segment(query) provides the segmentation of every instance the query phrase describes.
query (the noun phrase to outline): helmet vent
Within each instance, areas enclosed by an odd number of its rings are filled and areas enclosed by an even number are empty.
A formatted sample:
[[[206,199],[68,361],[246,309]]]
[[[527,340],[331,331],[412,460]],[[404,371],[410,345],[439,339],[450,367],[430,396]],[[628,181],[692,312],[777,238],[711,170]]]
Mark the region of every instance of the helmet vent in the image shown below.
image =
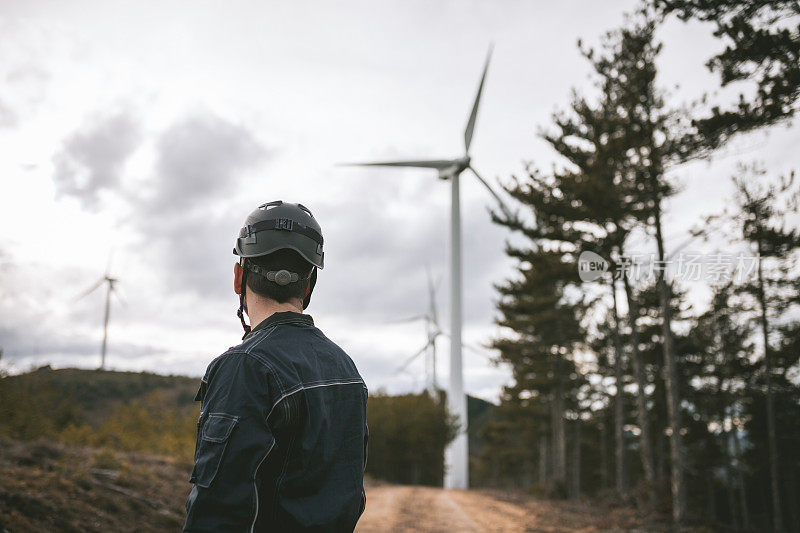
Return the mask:
[[[257,209],[264,210],[268,210],[274,207],[275,207],[279,206],[283,204],[283,201],[278,200],[278,201],[269,202],[261,205]]]
[[[312,218],[314,218],[310,210],[301,204],[296,204]]]

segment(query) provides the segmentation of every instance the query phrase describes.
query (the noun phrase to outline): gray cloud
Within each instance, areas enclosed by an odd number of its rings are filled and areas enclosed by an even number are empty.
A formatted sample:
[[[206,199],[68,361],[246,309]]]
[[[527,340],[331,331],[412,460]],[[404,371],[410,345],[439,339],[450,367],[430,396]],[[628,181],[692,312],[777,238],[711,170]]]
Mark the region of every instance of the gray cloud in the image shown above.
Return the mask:
[[[313,311],[325,314],[347,314],[357,318],[379,322],[419,314],[426,310],[428,304],[426,266],[430,266],[435,278],[440,280],[437,296],[441,325],[445,327],[448,315],[450,223],[449,185],[430,179],[412,178],[417,185],[399,197],[396,189],[384,187],[357,203],[339,206],[339,210],[347,209],[349,215],[320,220],[326,237],[326,269],[321,273]],[[505,232],[490,222],[485,207],[489,201],[470,202],[462,201],[462,244],[464,300],[464,318],[488,320],[492,311],[487,305],[498,268],[505,260],[502,250]],[[354,188],[352,201],[363,196],[360,191],[369,189],[363,186]],[[397,212],[397,205],[408,207]]]
[[[93,366],[99,364],[100,338],[102,327],[102,298],[90,297],[74,302],[77,293],[86,288],[84,277],[77,270],[46,264],[18,264],[10,254],[0,248],[0,348],[3,352],[1,365],[5,368],[12,367],[18,371],[48,363],[71,365]],[[148,341],[140,343],[121,342],[115,339],[112,331],[108,354],[115,364],[123,360],[166,353],[164,349],[152,346]],[[59,283],[31,283],[31,280],[59,280]]]
[[[120,227],[133,228],[136,238],[134,255],[140,263],[159,273],[157,277],[171,293],[187,291],[211,300],[230,295],[230,283],[224,283],[231,276],[233,256],[227,254],[246,212],[242,209],[231,209],[230,205],[241,190],[244,174],[264,161],[269,153],[249,129],[208,111],[195,112],[176,121],[154,139],[154,165],[152,173],[139,189],[126,188],[122,181],[125,162],[144,140],[141,124],[131,109],[122,109],[90,121],[64,141],[62,150],[56,155],[54,180],[59,195],[77,197],[87,209],[99,210],[103,193],[114,194],[128,203],[128,216],[117,221]]]
[[[0,128],[12,128],[18,125],[18,115],[6,104],[0,100]]]
[[[161,214],[170,214],[184,209],[195,210],[199,208],[208,211],[208,201],[222,194],[232,194],[242,178],[242,173],[262,161],[267,152],[249,130],[210,113],[199,113],[185,118],[167,129],[157,141],[156,146],[158,152],[155,173],[156,190],[151,207],[152,211]]]
[[[16,59],[10,70],[0,77],[0,87],[3,93],[3,97],[0,101],[0,128],[13,128],[19,125],[21,116],[34,110],[44,99],[45,90],[49,81],[50,76],[45,70],[32,64],[18,66],[19,58]]]
[[[136,220],[144,240],[153,243],[166,270],[169,287],[192,291],[205,297],[220,297],[230,293],[230,284],[223,282],[231,276],[233,256],[223,253],[232,248],[234,238],[246,214],[240,210],[228,208],[242,185],[244,173],[262,163],[269,153],[248,129],[207,112],[186,117],[168,128],[156,142],[157,156],[151,196],[137,199]]]
[[[94,210],[98,208],[99,196],[103,190],[117,191],[121,185],[121,175],[125,162],[142,142],[141,125],[130,109],[123,109],[91,121],[64,141],[61,151],[53,157],[55,169],[54,180],[58,195],[72,196],[79,199],[85,208]]]
[[[271,155],[250,130],[209,112],[197,112],[170,125],[154,141],[154,166],[143,193],[132,194],[113,181],[103,188],[129,199],[130,217],[119,224],[128,224],[139,234],[135,260],[157,272],[162,284],[160,291],[172,301],[202,301],[205,308],[231,304],[231,314],[235,308],[230,281],[234,259],[230,252],[234,237],[246,214],[258,202],[239,193],[245,190],[264,191],[270,183],[245,179]],[[311,313],[324,321],[325,317],[344,317],[357,329],[359,324],[378,324],[427,311],[426,265],[430,265],[435,278],[440,281],[437,295],[441,326],[448,330],[449,185],[430,176],[402,175],[395,176],[375,176],[371,171],[344,177],[331,198],[316,190],[296,199],[308,204],[319,219],[326,237],[326,268],[322,271]],[[486,322],[492,311],[488,304],[498,268],[505,261],[502,251],[503,230],[492,225],[485,210],[488,200],[463,200],[462,206],[465,300],[464,319]],[[394,367],[372,357],[372,348],[360,356],[375,381],[395,383],[392,387],[408,387],[411,381],[393,378]],[[65,349],[71,346],[96,354],[97,348],[89,341],[75,344],[64,338]],[[159,288],[147,287],[153,298],[159,294]],[[421,323],[418,332],[420,344],[425,338]],[[142,358],[153,352],[141,346]],[[381,186],[375,186],[375,179],[381,179]],[[385,345],[377,349],[384,354]]]
[[[44,364],[65,356],[72,361],[80,360],[82,364],[100,364],[100,341],[92,336],[74,335],[66,335],[59,331],[53,332],[47,337],[33,334],[29,329],[30,323],[28,327],[18,327],[0,326],[0,339],[2,339],[3,361],[27,366],[26,362],[32,364]],[[157,355],[167,353],[165,349],[144,344],[121,343],[112,338],[108,348],[108,357],[127,359],[148,355]]]

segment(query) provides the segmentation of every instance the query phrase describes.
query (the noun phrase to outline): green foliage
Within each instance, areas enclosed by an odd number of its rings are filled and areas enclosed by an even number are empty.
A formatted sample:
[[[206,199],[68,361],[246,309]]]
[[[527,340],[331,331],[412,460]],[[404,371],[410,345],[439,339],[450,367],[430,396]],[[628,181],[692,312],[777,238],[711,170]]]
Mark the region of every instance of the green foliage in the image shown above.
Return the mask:
[[[367,412],[370,433],[369,442],[369,453],[366,472],[373,477],[390,482],[441,486],[444,473],[444,447],[455,437],[457,429],[453,418],[447,415],[442,398],[434,399],[426,393],[391,396],[378,393],[369,397]]]
[[[77,408],[86,414],[88,420],[107,417],[117,404],[140,398],[156,389],[163,389],[167,394],[169,403],[177,407],[191,406],[198,384],[198,379],[184,376],[167,376],[146,372],[132,372],[76,369],[72,368],[53,369],[47,365],[31,372],[7,377],[9,385],[18,384],[22,387],[34,386],[42,380],[47,381],[57,394],[66,398],[71,398]]]
[[[69,369],[56,371],[47,367],[27,374],[0,378],[0,436],[26,440],[41,439],[97,448],[93,463],[100,468],[118,468],[116,452],[137,452],[168,457],[184,462],[193,460],[199,404],[193,401],[197,380],[178,376]],[[432,399],[428,394],[396,396],[378,395],[369,397],[368,418],[370,429],[369,457],[367,472],[372,477],[394,482],[434,485],[441,485],[444,471],[444,447],[457,434],[453,419],[446,414],[442,398]],[[470,397],[471,439],[477,439],[476,432],[490,415],[491,404]]]
[[[37,372],[28,375],[28,379],[15,379],[8,377],[0,377],[0,436],[25,440],[30,440],[39,438],[52,439],[56,438],[64,428],[71,424],[78,423],[82,420],[82,413],[75,403],[70,397],[63,394],[56,385],[56,381],[51,374]]]
[[[195,387],[197,382],[191,378],[128,372],[109,372],[75,369],[55,370],[45,367],[27,374],[0,378],[0,436],[25,440],[45,439],[76,445],[161,455],[189,462],[193,458],[198,407],[193,402],[187,403],[186,388],[190,383]]]
[[[785,226],[799,202],[791,176],[774,186],[764,184],[763,172],[736,179],[738,212],[727,215],[741,238],[760,258],[759,279],[715,287],[710,310],[698,314],[686,304],[686,293],[660,276],[656,284],[630,279],[625,295],[634,318],[618,320],[610,284],[578,282],[576,257],[588,249],[618,263],[623,257],[630,233],[652,235],[660,258],[665,259],[662,203],[676,191],[666,173],[687,160],[708,156],[727,136],[793,115],[798,85],[798,31],[781,29],[799,21],[798,2],[668,1],[658,2],[720,17],[699,18],[717,23],[736,44],[715,59],[727,82],[752,76],[760,83],[760,92],[728,123],[692,119],[691,108],[670,108],[656,84],[660,44],[654,40],[659,21],[646,9],[629,18],[623,28],[607,33],[599,50],[585,50],[598,91],[590,98],[573,91],[569,109],[553,115],[553,127],[541,134],[563,161],[545,173],[531,167],[523,178],[515,177],[504,189],[522,205],[524,218],[494,220],[527,238],[506,250],[518,263],[518,276],[497,286],[503,335],[494,342],[515,381],[503,390],[502,403],[483,432],[484,449],[475,465],[473,478],[494,486],[528,488],[548,495],[590,493],[610,486],[609,477],[631,481],[618,485],[623,496],[645,495],[641,502],[656,512],[672,507],[674,520],[683,520],[684,485],[690,520],[739,528],[769,528],[772,516],[785,514],[796,530],[800,525],[800,512],[796,512],[800,473],[796,443],[800,429],[800,354],[798,337],[800,232]],[[782,491],[781,510],[770,509],[768,494]],[[766,426],[774,399],[775,431]],[[770,470],[778,462],[780,469],[770,487]],[[566,473],[561,464],[569,448]]]
[[[104,447],[119,451],[137,451],[170,457],[189,462],[194,456],[196,421],[200,411],[196,406],[193,410],[177,409],[168,405],[166,392],[157,389],[142,399],[119,405],[106,420],[94,427],[88,424],[70,424],[57,436],[61,441],[70,444],[94,447]]]
[[[796,112],[800,89],[800,7],[796,0],[651,0],[658,10],[666,14],[675,13],[683,20],[694,19],[715,24],[714,35],[725,42],[724,50],[711,58],[706,65],[719,74],[722,86],[742,80],[754,80],[757,89],[754,96],[748,99],[741,95],[738,103],[726,109],[712,108],[711,115],[697,121],[701,131],[715,147],[721,145],[733,134],[754,129],[790,118]]]

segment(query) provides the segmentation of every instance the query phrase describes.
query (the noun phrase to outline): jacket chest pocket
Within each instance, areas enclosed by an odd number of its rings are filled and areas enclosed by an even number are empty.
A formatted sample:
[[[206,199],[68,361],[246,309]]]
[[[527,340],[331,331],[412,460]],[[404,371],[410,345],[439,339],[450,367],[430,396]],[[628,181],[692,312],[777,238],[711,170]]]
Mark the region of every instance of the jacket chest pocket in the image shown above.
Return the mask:
[[[194,468],[191,475],[190,481],[200,487],[207,488],[211,485],[218,471],[227,448],[229,439],[238,422],[238,417],[221,413],[210,413],[204,422],[198,436],[198,444]]]

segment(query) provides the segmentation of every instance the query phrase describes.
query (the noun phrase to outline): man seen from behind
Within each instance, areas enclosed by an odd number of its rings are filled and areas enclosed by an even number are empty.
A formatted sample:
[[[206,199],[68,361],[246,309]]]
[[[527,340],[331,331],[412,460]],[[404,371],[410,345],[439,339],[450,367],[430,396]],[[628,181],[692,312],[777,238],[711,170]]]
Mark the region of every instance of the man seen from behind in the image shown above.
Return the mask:
[[[368,433],[366,419],[367,389],[351,358],[316,327],[313,319],[302,311],[308,306],[317,278],[317,270],[323,268],[323,241],[320,227],[307,207],[278,201],[261,205],[248,216],[233,249],[240,261],[234,265],[234,291],[240,295],[239,317],[246,332],[242,342],[210,362],[195,400],[201,401],[194,466],[190,481],[193,485],[186,504],[187,515],[184,532],[280,532],[287,531],[352,532],[366,504],[363,481]],[[252,328],[244,321],[244,312],[248,315]]]

